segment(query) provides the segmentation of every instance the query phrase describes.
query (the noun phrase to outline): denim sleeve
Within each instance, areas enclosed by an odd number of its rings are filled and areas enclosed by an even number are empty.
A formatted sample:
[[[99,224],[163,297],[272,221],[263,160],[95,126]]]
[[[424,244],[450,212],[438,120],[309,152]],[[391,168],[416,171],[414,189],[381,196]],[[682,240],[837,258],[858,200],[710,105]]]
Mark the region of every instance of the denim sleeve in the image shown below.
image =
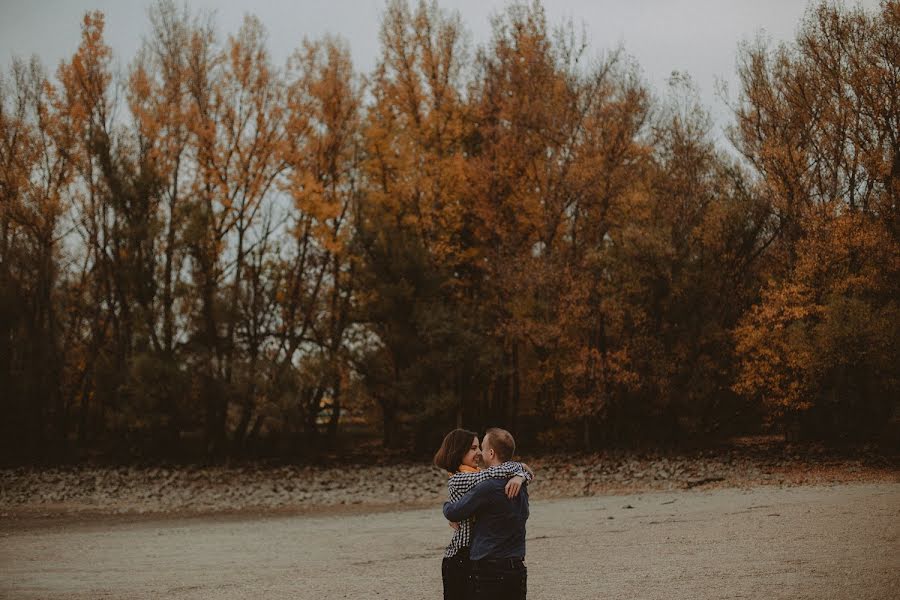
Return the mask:
[[[446,519],[453,522],[459,522],[469,518],[483,505],[488,496],[488,490],[487,486],[480,485],[473,488],[461,498],[454,502],[445,502],[443,508],[443,513]]]

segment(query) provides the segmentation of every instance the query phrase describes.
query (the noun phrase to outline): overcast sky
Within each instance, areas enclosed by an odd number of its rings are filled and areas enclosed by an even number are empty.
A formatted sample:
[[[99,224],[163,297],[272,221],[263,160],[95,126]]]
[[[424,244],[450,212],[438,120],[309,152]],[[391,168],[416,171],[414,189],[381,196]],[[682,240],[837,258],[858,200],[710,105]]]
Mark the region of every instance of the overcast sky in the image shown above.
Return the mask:
[[[593,54],[621,45],[637,60],[647,81],[661,94],[673,69],[689,73],[700,91],[702,101],[711,110],[719,129],[727,122],[726,109],[716,92],[717,79],[728,84],[732,96],[736,93],[735,62],[738,44],[762,34],[774,42],[792,40],[808,3],[802,0],[543,0],[551,25],[568,18],[584,26]],[[7,66],[13,55],[28,57],[35,54],[52,70],[76,49],[79,42],[81,17],[85,11],[96,9],[106,13],[106,42],[112,47],[119,65],[124,69],[135,54],[150,26],[146,11],[152,0],[0,0],[0,60]],[[373,68],[378,52],[378,27],[385,0],[191,0],[188,4],[192,11],[214,9],[220,33],[235,33],[245,13],[256,14],[268,30],[270,50],[277,65],[283,63],[304,37],[314,38],[326,33],[338,34],[349,41],[357,69],[367,73]],[[475,46],[490,39],[490,18],[508,3],[504,0],[440,0],[441,7],[459,11]],[[878,0],[864,0],[861,5],[871,8],[878,5]]]

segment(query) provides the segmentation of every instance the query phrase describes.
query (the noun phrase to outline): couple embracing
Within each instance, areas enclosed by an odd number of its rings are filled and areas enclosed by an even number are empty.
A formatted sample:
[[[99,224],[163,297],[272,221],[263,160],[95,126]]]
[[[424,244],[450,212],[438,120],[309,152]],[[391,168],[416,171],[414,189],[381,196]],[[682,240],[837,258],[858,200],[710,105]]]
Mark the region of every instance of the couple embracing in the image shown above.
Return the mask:
[[[512,435],[506,430],[494,428],[487,431],[480,442],[475,432],[457,429],[447,434],[434,458],[434,464],[449,473],[449,501],[444,504],[443,513],[455,531],[443,557],[442,574],[445,600],[522,600],[526,599],[527,571],[524,563],[525,551],[525,525],[529,515],[527,484],[534,476],[528,465],[512,461],[516,446]]]

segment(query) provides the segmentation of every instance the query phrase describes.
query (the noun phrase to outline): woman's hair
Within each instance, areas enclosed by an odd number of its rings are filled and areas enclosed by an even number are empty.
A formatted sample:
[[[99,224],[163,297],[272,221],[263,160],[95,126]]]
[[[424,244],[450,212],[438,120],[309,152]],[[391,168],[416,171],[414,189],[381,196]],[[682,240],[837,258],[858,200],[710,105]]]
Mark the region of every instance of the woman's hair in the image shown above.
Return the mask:
[[[434,465],[448,472],[455,472],[460,465],[465,454],[470,450],[473,439],[477,437],[476,433],[472,431],[461,429],[456,429],[446,434],[440,447],[434,456],[433,461]]]

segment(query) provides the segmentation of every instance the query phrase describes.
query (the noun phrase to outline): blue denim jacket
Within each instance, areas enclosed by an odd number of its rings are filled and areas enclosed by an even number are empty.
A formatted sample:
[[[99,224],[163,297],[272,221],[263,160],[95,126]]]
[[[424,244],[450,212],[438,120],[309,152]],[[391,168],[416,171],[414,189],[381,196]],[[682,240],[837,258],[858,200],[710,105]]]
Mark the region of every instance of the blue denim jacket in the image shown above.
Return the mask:
[[[458,522],[474,515],[475,519],[470,550],[471,560],[511,558],[525,558],[525,525],[529,515],[529,508],[527,487],[523,485],[518,496],[512,499],[507,498],[505,492],[506,480],[490,479],[477,485],[458,501],[444,503],[443,514],[448,520]]]

